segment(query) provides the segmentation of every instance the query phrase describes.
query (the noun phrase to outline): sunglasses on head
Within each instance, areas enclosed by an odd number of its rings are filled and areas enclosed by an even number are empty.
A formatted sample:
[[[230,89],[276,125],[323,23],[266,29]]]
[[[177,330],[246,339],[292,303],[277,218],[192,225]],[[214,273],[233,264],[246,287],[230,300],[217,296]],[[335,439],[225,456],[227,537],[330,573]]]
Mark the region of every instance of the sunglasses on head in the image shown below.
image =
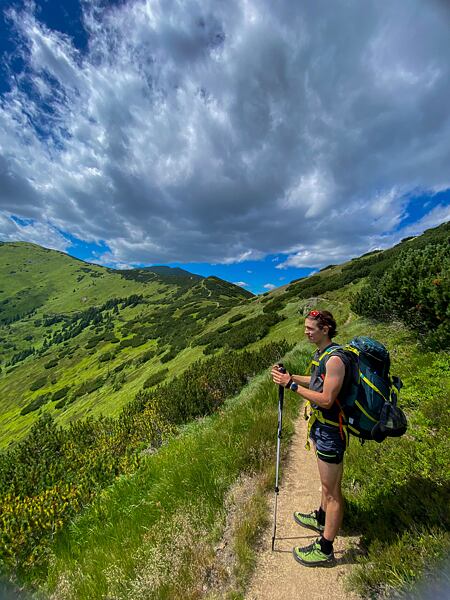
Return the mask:
[[[321,315],[321,312],[317,310],[312,310],[308,313],[308,317],[311,317],[316,318]]]

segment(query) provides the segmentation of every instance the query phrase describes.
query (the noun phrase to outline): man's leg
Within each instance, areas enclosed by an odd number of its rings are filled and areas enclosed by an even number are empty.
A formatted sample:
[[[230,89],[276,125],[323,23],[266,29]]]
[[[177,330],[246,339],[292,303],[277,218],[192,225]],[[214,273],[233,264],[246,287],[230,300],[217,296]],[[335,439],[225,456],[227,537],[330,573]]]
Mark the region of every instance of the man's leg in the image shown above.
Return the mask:
[[[344,512],[344,503],[341,489],[341,485],[343,469],[343,462],[338,464],[328,463],[318,458],[318,466],[322,487],[322,508],[326,511],[325,528],[323,535],[326,539],[332,542],[336,536],[341,526]]]
[[[316,448],[318,460],[318,468],[322,486],[322,493],[320,511],[325,510],[325,526],[321,537],[305,548],[293,547],[293,556],[297,561],[306,566],[326,566],[334,564],[333,542],[338,532],[342,522],[344,504],[341,489],[341,484],[343,469],[343,455],[333,449],[326,448],[320,451]],[[319,459],[321,453],[327,460]],[[304,522],[300,521],[303,526],[307,526]],[[317,527],[309,527],[315,529],[320,532]],[[325,462],[331,460],[335,462]],[[315,512],[319,517],[319,512]],[[336,463],[337,459],[341,462]]]

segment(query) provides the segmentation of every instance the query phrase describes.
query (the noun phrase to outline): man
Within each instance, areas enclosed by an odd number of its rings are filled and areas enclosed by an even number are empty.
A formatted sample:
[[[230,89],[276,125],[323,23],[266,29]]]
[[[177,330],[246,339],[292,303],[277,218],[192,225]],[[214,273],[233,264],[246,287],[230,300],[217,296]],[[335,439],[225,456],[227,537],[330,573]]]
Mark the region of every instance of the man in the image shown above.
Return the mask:
[[[303,548],[295,547],[293,553],[296,560],[306,566],[327,566],[334,562],[333,542],[342,523],[344,507],[341,486],[344,453],[346,448],[346,429],[342,422],[338,396],[342,389],[348,385],[348,378],[346,374],[346,356],[332,340],[336,333],[336,322],[329,311],[312,310],[305,319],[305,333],[309,341],[317,346],[312,363],[311,376],[304,376],[281,373],[277,365],[272,368],[272,376],[274,383],[284,386],[309,401],[312,410],[308,430],[315,449],[322,489],[322,494],[320,507],[308,514],[296,512],[293,517],[299,525],[318,532],[322,535],[309,546]]]

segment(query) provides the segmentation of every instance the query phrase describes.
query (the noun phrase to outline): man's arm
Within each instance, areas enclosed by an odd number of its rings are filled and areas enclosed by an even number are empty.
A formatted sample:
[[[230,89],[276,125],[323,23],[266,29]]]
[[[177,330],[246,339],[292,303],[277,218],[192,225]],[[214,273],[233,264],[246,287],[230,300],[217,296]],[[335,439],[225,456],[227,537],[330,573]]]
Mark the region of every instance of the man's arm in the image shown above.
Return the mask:
[[[291,377],[295,383],[299,384],[303,386],[308,387],[310,383],[311,376],[309,375],[305,376],[299,375],[295,375],[291,374]]]
[[[331,356],[326,364],[326,373],[324,381],[323,388],[321,392],[314,391],[303,387],[299,387],[296,393],[323,408],[328,409],[332,406],[338,395],[343,383],[345,375],[345,368],[344,364],[340,358],[336,356]],[[286,386],[289,380],[289,374],[282,374],[275,367],[272,371],[272,377],[274,382],[280,385]]]
[[[275,381],[275,377],[281,374],[278,369],[278,365],[274,365],[272,368],[272,377],[275,383],[286,386],[290,378],[294,382],[303,386],[308,387],[311,379],[310,375],[304,376],[300,375],[290,374],[283,375],[284,379],[283,381]]]

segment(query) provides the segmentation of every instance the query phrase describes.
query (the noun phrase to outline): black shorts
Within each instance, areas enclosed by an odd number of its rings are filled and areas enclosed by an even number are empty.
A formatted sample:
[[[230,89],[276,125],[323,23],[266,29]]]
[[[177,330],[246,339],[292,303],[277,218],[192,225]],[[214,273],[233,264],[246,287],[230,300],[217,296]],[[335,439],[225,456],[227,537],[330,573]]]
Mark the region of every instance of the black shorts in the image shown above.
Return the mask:
[[[325,462],[335,464],[339,464],[343,461],[344,453],[346,448],[345,435],[343,440],[338,427],[324,425],[316,420],[311,429],[310,434],[310,439],[314,442],[316,450],[316,454],[318,458]]]

